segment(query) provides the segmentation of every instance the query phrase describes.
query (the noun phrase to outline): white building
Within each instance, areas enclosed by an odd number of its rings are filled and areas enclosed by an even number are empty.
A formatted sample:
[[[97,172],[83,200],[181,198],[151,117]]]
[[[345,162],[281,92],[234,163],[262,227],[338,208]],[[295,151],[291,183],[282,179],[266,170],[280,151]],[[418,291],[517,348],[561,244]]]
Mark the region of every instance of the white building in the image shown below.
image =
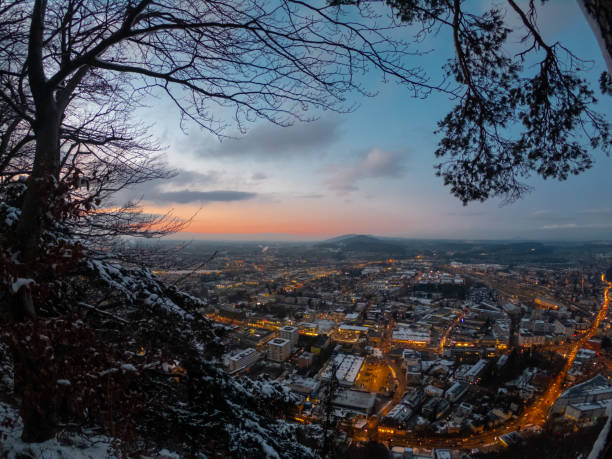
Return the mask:
[[[560,319],[562,320],[557,319],[554,323],[555,330],[554,328],[555,333],[563,335],[567,337],[571,337],[575,333],[576,324],[575,320],[567,319]]]
[[[412,326],[405,324],[399,323],[392,333],[392,339],[394,342],[418,346],[424,346],[429,344],[431,340],[430,333],[428,330],[416,329],[410,327]]]
[[[444,394],[444,390],[440,388],[436,387],[432,385],[429,385],[424,388],[424,393],[432,397],[440,397]]]
[[[373,411],[376,399],[376,394],[367,392],[351,390],[339,390],[332,402],[334,407],[340,408],[347,411],[368,416]]]
[[[445,391],[445,396],[449,401],[454,403],[460,399],[467,391],[469,387],[467,383],[456,381],[450,388]]]
[[[298,327],[289,326],[285,326],[280,329],[279,334],[280,338],[289,340],[293,349],[295,349],[297,345],[299,337],[299,331]]]
[[[247,368],[261,358],[261,354],[253,348],[247,348],[233,355],[227,357],[224,362],[229,372],[234,372],[244,368]]]
[[[268,342],[268,358],[274,361],[281,362],[287,360],[291,354],[291,343],[288,339],[278,338],[274,338]]]
[[[482,374],[486,368],[487,364],[488,364],[487,360],[482,359],[473,365],[462,365],[456,370],[455,375],[455,379],[472,384],[478,383]]]
[[[312,378],[293,377],[290,382],[289,386],[291,390],[299,394],[309,396],[317,392],[321,384],[320,382]]]
[[[524,329],[520,329],[518,337],[518,345],[522,347],[529,347],[539,345],[544,345],[546,342],[546,335],[542,334],[531,333]]]
[[[417,366],[421,367],[421,352],[411,349],[403,349],[402,356],[403,362],[405,366]]]
[[[314,323],[307,322],[299,323],[299,327],[300,333],[309,336],[317,336],[319,333],[319,328],[318,324]]]
[[[601,401],[583,403],[571,404],[567,406],[564,415],[567,418],[579,423],[584,423],[586,424],[594,422],[601,418],[606,417],[606,410],[611,400],[599,400]]]
[[[329,363],[322,373],[321,378],[324,381],[329,381],[332,375],[332,366],[335,364],[337,368],[335,375],[341,385],[349,387],[353,385],[360,371],[365,359],[361,357],[348,354],[344,354],[340,353],[334,357],[333,361]]]
[[[551,413],[564,413],[569,405],[576,406],[580,404],[596,403],[603,400],[608,401],[612,400],[612,388],[605,377],[598,375],[593,378],[580,384],[574,386],[568,389],[560,395],[551,408]]]

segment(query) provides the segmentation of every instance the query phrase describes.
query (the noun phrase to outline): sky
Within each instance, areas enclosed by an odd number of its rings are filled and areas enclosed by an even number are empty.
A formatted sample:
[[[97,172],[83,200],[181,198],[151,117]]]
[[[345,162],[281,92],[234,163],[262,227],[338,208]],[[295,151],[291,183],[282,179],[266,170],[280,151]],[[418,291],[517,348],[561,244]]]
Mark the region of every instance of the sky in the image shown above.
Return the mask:
[[[352,95],[349,102],[357,107],[347,114],[313,113],[318,120],[282,128],[262,121],[249,125],[244,136],[231,126],[226,133],[232,136],[223,140],[192,125],[181,131],[178,110],[166,99],[153,100],[139,115],[154,125],[151,132],[167,147],[165,153],[168,164],[179,172],[173,179],[141,185],[117,198],[141,197],[146,212],[163,213],[172,209],[175,215],[192,220],[175,238],[242,240],[315,240],[350,233],[384,236],[435,239],[582,240],[612,240],[612,158],[596,152],[594,168],[562,182],[532,178],[527,182],[533,189],[520,200],[506,205],[499,198],[464,206],[435,175],[436,124],[454,104],[444,95],[435,94],[423,100],[413,98],[407,89],[396,84],[380,82],[380,75],[373,72],[365,79],[375,97]],[[559,40],[582,58],[591,61],[585,74],[598,92],[597,111],[612,119],[612,97],[599,94],[597,81],[605,65],[599,46],[576,2],[572,0],[554,0],[541,7],[538,24],[547,41]],[[435,79],[451,47],[447,37],[439,36],[421,45],[434,51],[417,62]],[[508,14],[509,23],[516,21]]]

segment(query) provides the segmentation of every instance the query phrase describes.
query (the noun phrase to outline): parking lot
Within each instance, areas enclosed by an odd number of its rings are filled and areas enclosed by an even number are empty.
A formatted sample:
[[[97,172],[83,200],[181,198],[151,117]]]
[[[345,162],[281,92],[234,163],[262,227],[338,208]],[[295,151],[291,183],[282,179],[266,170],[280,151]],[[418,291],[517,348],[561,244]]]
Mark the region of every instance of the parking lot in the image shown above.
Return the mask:
[[[387,365],[383,361],[379,361],[376,359],[368,360],[363,365],[355,383],[356,389],[366,390],[373,393],[382,393],[386,392],[388,388],[392,390],[393,389],[392,376]]]

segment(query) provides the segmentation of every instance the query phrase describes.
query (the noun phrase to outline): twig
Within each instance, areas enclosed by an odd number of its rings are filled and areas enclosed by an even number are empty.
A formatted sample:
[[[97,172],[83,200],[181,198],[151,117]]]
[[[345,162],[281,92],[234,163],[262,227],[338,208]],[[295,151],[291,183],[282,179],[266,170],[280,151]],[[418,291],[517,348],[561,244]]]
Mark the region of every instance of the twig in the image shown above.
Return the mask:
[[[77,302],[78,305],[90,310],[94,311],[102,315],[104,315],[112,318],[125,324],[129,324],[130,322],[124,319],[105,311],[99,309],[93,306],[83,302]]]
[[[175,286],[180,282],[184,280],[190,276],[210,262],[217,255],[218,251],[216,249],[211,256],[206,260],[204,262],[197,266],[189,272],[178,278],[175,282],[171,284],[171,286]]]

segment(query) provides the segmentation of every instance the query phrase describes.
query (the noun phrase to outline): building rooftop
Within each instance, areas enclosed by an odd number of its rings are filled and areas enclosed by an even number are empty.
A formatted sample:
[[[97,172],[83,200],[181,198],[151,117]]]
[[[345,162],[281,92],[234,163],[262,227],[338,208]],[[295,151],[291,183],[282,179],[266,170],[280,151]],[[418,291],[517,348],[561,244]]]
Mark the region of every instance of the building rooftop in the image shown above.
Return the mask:
[[[352,390],[342,390],[344,391],[339,391],[333,401],[333,404],[349,408],[366,411],[370,411],[374,406],[376,395],[372,393]]]
[[[411,329],[407,328],[396,328],[392,333],[392,339],[396,341],[401,341],[419,343],[430,343],[430,335],[428,331],[424,331]]]
[[[367,327],[354,325],[343,324],[339,326],[339,330],[342,331],[360,331],[366,332],[371,329]]]
[[[597,410],[601,408],[604,408],[608,406],[610,402],[610,400],[602,400],[600,401],[570,404],[570,406],[571,406],[581,411],[584,411]]]
[[[256,350],[252,348],[249,348],[242,350],[230,357],[230,360],[237,361],[238,361],[247,356],[256,352]]]
[[[290,343],[290,341],[286,339],[280,338],[273,338],[269,343],[269,344],[277,346],[283,346],[289,343]]]
[[[413,414],[413,410],[408,406],[404,404],[400,403],[391,409],[385,417],[385,421],[390,421],[396,423],[401,423],[409,419]]]
[[[446,395],[458,396],[468,388],[468,384],[463,382],[457,381],[446,391]]]
[[[290,388],[296,392],[306,394],[310,394],[317,391],[320,386],[320,382],[312,378],[293,377],[289,384]]]
[[[342,384],[352,385],[357,377],[364,361],[364,358],[348,354],[341,354],[336,355],[332,362],[327,366],[322,376],[323,379],[328,379],[331,377],[332,365],[335,364],[338,366],[336,373],[336,377],[340,382]]]
[[[574,386],[568,389],[560,395],[559,399],[569,399],[589,394],[593,395],[601,393],[612,392],[612,388],[609,384],[607,379],[601,375],[598,375],[593,378],[582,383]]]

